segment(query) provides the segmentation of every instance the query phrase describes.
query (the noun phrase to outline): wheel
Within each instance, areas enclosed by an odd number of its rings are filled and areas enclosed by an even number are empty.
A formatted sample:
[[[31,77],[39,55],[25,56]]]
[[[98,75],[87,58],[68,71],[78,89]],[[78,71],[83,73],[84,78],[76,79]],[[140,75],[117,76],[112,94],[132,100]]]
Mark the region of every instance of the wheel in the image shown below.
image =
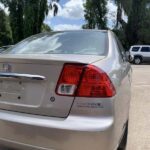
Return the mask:
[[[140,57],[135,57],[134,59],[134,63],[137,64],[137,65],[142,63],[142,58]]]
[[[127,122],[124,134],[119,146],[117,150],[125,150],[126,148],[127,143],[128,131],[128,122]]]

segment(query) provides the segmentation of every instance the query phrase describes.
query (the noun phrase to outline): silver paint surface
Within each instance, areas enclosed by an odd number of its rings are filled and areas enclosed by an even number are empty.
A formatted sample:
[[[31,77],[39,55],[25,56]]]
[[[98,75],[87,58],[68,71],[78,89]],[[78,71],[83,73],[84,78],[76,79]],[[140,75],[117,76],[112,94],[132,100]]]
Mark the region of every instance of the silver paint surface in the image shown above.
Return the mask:
[[[70,55],[35,55],[0,55],[0,71],[3,63],[11,63],[13,72],[21,73],[34,74],[46,77],[47,81],[39,83],[35,82],[23,83],[23,87],[26,94],[23,95],[23,102],[18,102],[16,101],[12,102],[9,100],[4,102],[0,97],[0,141],[3,145],[26,150],[30,149],[57,150],[115,150],[124,131],[124,125],[128,119],[130,98],[131,94],[130,87],[131,89],[131,68],[128,62],[122,59],[118,51],[118,48],[112,32],[108,31],[109,41],[109,52],[107,56]],[[57,82],[59,76],[64,63],[83,63],[95,65],[107,73],[115,87],[116,91],[116,95],[111,98],[86,98],[59,96],[55,94],[55,89]],[[48,99],[53,96],[57,99],[53,102]]]

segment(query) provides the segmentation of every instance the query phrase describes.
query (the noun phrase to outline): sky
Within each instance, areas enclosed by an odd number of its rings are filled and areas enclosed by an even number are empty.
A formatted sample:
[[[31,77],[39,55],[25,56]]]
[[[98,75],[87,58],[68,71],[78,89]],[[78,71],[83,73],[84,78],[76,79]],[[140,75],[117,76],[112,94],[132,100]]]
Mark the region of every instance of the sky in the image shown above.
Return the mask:
[[[81,29],[83,24],[87,23],[86,22],[84,18],[84,9],[83,4],[84,4],[86,0],[60,0],[59,4],[58,5],[59,10],[57,16],[54,17],[53,15],[53,11],[49,11],[49,13],[47,17],[45,18],[44,22],[49,25],[52,29],[56,31],[61,30],[70,30]],[[115,0],[108,0],[107,7],[108,12],[107,15],[107,20],[108,20],[107,24],[109,28],[113,28],[114,27],[116,22],[117,8],[113,1]],[[4,9],[7,14],[9,13],[8,10],[9,9],[4,8],[4,7],[0,2],[0,7]],[[123,14],[123,19],[126,20],[127,20],[127,18],[125,14]],[[49,1],[51,0],[47,0]]]
[[[85,24],[86,23],[84,17],[84,9],[83,4],[84,4],[86,0],[60,0],[59,6],[58,4],[59,9],[58,13],[56,17],[53,17],[53,13],[51,10],[49,13],[47,17],[46,17],[44,22],[50,26],[53,30],[62,30],[81,29],[83,24]],[[113,28],[115,25],[115,21],[116,17],[117,9],[116,5],[113,2],[113,0],[109,0],[107,6],[108,11],[107,15],[108,21],[107,23],[109,28]]]

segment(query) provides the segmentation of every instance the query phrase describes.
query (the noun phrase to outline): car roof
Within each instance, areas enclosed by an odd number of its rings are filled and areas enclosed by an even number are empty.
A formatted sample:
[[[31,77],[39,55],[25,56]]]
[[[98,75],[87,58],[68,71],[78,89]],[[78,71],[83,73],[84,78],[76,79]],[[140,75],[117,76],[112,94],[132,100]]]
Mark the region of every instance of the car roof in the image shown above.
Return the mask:
[[[100,32],[107,33],[111,31],[109,30],[105,30],[91,29],[81,29],[79,30],[64,30],[56,31],[46,32],[35,34],[38,35],[46,35],[51,34],[60,33],[67,32],[65,33],[72,32],[82,32],[80,33],[89,32]],[[34,36],[36,35],[33,35],[30,37]]]
[[[69,33],[78,32],[82,32],[80,33],[89,32],[97,32],[106,33],[107,34],[111,32],[111,30],[105,30],[91,29],[82,29],[78,30],[64,30],[56,31],[44,32],[33,35],[27,38],[27,39],[30,38],[34,37],[37,36],[35,37],[41,36],[54,34],[61,33],[66,32],[64,33],[68,33],[71,32]],[[26,40],[25,38],[24,40]]]
[[[130,46],[133,47],[150,47],[150,45],[132,45],[134,46]]]
[[[54,32],[86,32],[84,31],[91,32],[97,31],[104,32],[108,32],[110,30],[106,30],[92,29],[80,29],[78,30],[62,30],[58,31],[60,30],[56,31],[52,31],[49,33]]]

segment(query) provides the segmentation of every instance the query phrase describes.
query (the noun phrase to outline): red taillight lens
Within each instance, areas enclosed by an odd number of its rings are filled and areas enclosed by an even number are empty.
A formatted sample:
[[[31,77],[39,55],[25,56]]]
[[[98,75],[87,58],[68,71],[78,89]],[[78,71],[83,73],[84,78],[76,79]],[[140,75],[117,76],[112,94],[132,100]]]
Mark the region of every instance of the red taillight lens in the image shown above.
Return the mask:
[[[57,84],[56,91],[57,94],[60,95],[66,95],[75,96],[75,92],[79,83],[79,82],[82,72],[84,65],[80,64],[82,65],[78,64],[65,64],[62,71],[61,75]]]
[[[77,96],[82,97],[111,97],[115,95],[115,89],[109,78],[106,73],[101,70],[98,68],[94,66],[90,65],[88,65],[85,70],[79,87],[77,93],[76,97]]]
[[[57,85],[56,89],[56,93],[60,95],[84,97],[110,97],[114,96],[116,92],[114,87],[107,74],[98,68],[94,66],[90,65],[74,64],[65,64]]]

